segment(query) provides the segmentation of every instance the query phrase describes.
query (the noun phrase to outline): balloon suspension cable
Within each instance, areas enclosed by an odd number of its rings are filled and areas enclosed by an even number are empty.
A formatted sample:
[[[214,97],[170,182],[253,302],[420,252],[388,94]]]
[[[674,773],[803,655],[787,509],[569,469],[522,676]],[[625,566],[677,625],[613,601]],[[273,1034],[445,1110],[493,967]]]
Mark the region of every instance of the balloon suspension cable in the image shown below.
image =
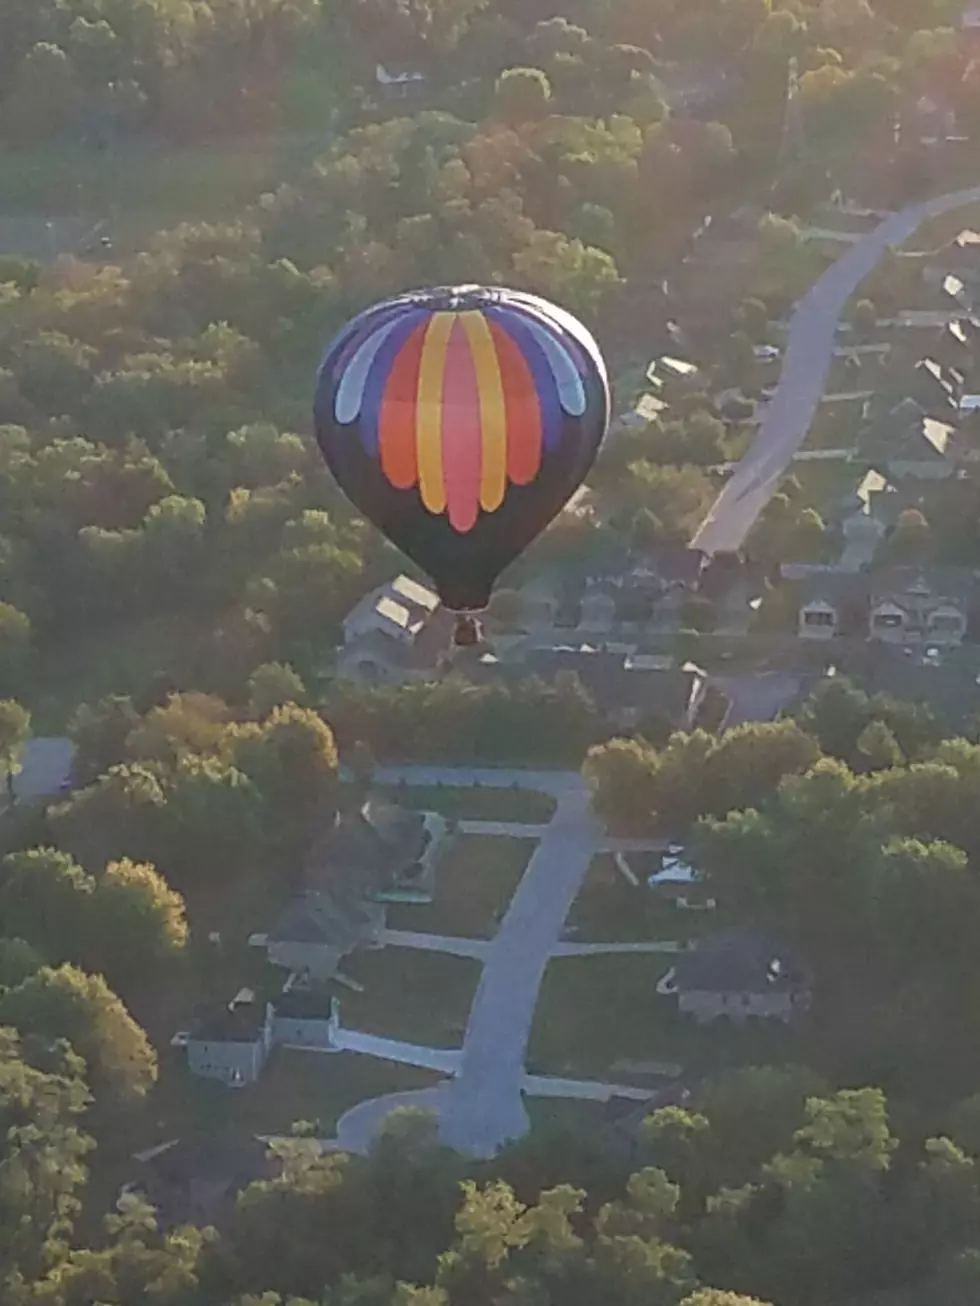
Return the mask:
[[[480,643],[482,639],[482,629],[481,624],[474,616],[464,613],[459,613],[456,617],[453,640],[455,647],[460,648],[472,647]]]

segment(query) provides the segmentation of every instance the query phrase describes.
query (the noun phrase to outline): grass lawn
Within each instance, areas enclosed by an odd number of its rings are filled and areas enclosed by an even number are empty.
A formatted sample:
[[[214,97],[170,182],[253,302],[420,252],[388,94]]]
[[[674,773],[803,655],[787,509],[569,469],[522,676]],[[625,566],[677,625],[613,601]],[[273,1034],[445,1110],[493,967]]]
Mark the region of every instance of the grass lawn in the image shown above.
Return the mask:
[[[670,958],[654,955],[610,955],[553,959],[546,970],[530,1040],[528,1068],[536,1073],[592,1077],[606,1076],[618,1060],[678,1062],[687,1073],[706,1073],[729,1064],[762,1064],[802,1058],[798,1037],[782,1028],[759,1024],[740,1030],[730,1025],[700,1027],[678,1016],[675,999],[657,995],[656,983],[670,967]],[[615,1072],[617,1078],[629,1080],[629,1073]]]
[[[440,1077],[432,1072],[351,1053],[324,1054],[276,1047],[272,1053],[257,1083],[237,1089],[190,1076],[182,1064],[167,1065],[146,1111],[151,1118],[156,1115],[154,1130],[142,1146],[174,1137],[195,1128],[230,1128],[258,1134],[288,1134],[296,1121],[316,1122],[317,1136],[331,1136],[341,1115],[363,1100],[395,1092],[424,1088],[439,1082]],[[185,1056],[179,1049],[174,1056]]]
[[[340,1000],[341,1024],[367,1033],[424,1045],[451,1048],[460,1046],[481,971],[480,963],[469,959],[405,948],[388,947],[380,950],[359,950],[342,963],[342,973],[366,987],[362,994],[338,984],[332,986]]]
[[[387,924],[391,928],[469,938],[489,938],[494,934],[520,880],[535,846],[534,841],[498,836],[456,835],[447,845],[438,862],[434,902],[427,905],[396,904],[388,908]]]
[[[695,912],[680,910],[644,886],[636,888],[630,885],[616,868],[611,854],[601,854],[594,858],[585,881],[566,920],[566,937],[581,942],[627,942],[649,940],[685,940],[718,927],[718,912]]]
[[[371,792],[390,801],[413,809],[437,812],[450,819],[465,820],[503,821],[533,824],[547,823],[554,813],[556,802],[550,795],[534,790],[488,787],[421,786],[396,785],[374,787]]]

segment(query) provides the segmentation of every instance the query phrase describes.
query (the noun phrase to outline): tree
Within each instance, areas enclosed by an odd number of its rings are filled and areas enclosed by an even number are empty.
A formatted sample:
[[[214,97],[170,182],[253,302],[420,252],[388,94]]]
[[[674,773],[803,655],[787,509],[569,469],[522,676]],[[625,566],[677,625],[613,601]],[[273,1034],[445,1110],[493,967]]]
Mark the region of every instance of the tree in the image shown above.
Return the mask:
[[[95,883],[68,854],[52,848],[36,848],[9,854],[0,865],[0,916],[5,933],[25,939],[51,961],[79,960],[84,951],[90,918],[89,907]]]
[[[930,555],[933,542],[931,527],[926,517],[918,508],[907,508],[900,513],[893,530],[886,543],[885,551],[888,561],[894,564],[922,564]]]
[[[157,1076],[156,1056],[145,1034],[101,976],[88,975],[68,964],[55,969],[45,967],[0,997],[0,1021],[18,1028],[23,1038],[27,1033],[49,1039],[66,1039],[85,1061],[88,1082],[100,1107],[131,1105],[143,1099]]]
[[[127,743],[141,721],[129,695],[109,695],[92,704],[81,704],[74,712],[68,724],[67,732],[76,747],[73,769],[75,781],[83,786],[91,783],[112,767],[123,762],[127,755]]]
[[[583,775],[590,790],[595,810],[613,832],[641,831],[652,823],[654,816],[651,800],[651,791],[657,771],[657,757],[654,751],[637,740],[614,740],[606,744],[597,745],[590,749],[583,766]]]
[[[866,340],[873,336],[877,328],[879,317],[879,312],[873,300],[868,298],[861,298],[854,306],[851,316],[851,324],[857,337],[862,340]]]
[[[78,1058],[61,1049],[60,1064],[48,1072],[29,1063],[24,1039],[12,1028],[0,1028],[0,1172],[5,1176],[0,1204],[0,1297],[14,1302],[24,1280],[29,1282],[65,1254],[74,1218],[82,1205],[77,1196],[86,1178],[84,1160],[94,1143],[79,1127],[79,1119],[90,1101]]]
[[[552,96],[552,89],[547,76],[542,70],[535,68],[510,68],[501,73],[496,85],[496,106],[498,114],[503,121],[518,125],[541,117],[545,114]]]
[[[216,753],[221,743],[230,714],[227,705],[217,696],[196,692],[170,694],[164,706],[153,708],[132,732],[127,741],[127,753],[133,758],[172,765],[185,755]]]
[[[42,967],[43,959],[38,951],[21,938],[0,937],[0,989],[15,988]]]
[[[100,962],[100,968],[116,986],[129,988],[141,981],[146,982],[158,964],[179,956],[187,945],[188,931],[183,900],[149,864],[136,864],[128,859],[110,863],[96,884],[91,903],[90,947]]]
[[[866,759],[869,770],[880,770],[901,765],[904,757],[893,733],[882,720],[870,721],[857,739],[857,751]]]
[[[303,848],[315,830],[329,828],[336,810],[337,796],[338,758],[332,732],[316,712],[290,704],[275,709],[264,722],[229,727],[224,742],[225,753],[254,785],[263,798],[279,838],[290,848]]]
[[[251,717],[258,720],[264,719],[275,709],[290,703],[303,706],[307,697],[307,692],[302,680],[290,665],[279,663],[268,663],[258,666],[248,681],[248,710]]]
[[[6,779],[8,800],[12,805],[17,801],[14,786],[14,776],[20,772],[20,756],[30,736],[31,714],[18,703],[9,699],[0,701],[0,764],[3,768]]]
[[[16,684],[24,668],[31,640],[31,623],[28,617],[11,604],[0,602],[0,684],[7,685]]]
[[[71,852],[85,866],[99,871],[111,860],[127,857],[140,861],[152,861],[158,848],[166,792],[159,772],[146,765],[114,766],[93,785],[75,792],[65,803],[56,805],[49,810],[49,820],[60,844]]]
[[[685,1298],[679,1306],[769,1306],[769,1303],[762,1302],[760,1299],[718,1289],[703,1289]]]

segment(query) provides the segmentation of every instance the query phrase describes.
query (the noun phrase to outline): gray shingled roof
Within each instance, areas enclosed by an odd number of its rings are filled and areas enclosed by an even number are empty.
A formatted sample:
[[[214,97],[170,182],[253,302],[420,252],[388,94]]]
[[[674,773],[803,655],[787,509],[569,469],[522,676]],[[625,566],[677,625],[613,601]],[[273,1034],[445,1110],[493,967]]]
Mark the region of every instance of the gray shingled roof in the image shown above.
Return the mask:
[[[730,993],[794,992],[808,987],[809,979],[804,969],[787,949],[760,932],[752,930],[732,929],[701,941],[694,950],[679,957],[675,970],[675,980],[679,991]]]

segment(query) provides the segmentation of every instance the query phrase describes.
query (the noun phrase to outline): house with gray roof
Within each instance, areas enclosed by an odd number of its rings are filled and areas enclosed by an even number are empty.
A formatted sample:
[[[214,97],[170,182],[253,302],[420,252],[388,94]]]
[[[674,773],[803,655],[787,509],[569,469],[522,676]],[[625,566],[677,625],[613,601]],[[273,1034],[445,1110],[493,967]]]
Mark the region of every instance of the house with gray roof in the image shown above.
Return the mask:
[[[676,992],[679,1011],[702,1025],[722,1018],[742,1025],[750,1020],[767,1019],[790,1023],[808,1010],[812,1000],[812,979],[808,971],[787,948],[758,931],[747,929],[732,929],[699,941],[694,949],[678,957],[670,987]]]
[[[922,569],[906,567],[891,569],[874,577],[869,593],[869,634],[872,639],[888,644],[907,646],[930,644],[948,647],[962,645],[980,601],[980,579],[971,569],[956,567],[937,567]]]
[[[216,1079],[231,1087],[241,1087],[254,1082],[259,1078],[272,1044],[272,1007],[249,989],[243,989],[230,1003],[203,1016],[189,1033],[176,1035],[175,1043],[186,1045],[190,1072],[200,1077]]]
[[[366,595],[355,607],[343,622],[344,644],[337,655],[337,672],[342,676],[374,683],[399,683],[429,679],[437,675],[445,664],[452,648],[454,616],[443,608],[435,592],[404,574]]]

